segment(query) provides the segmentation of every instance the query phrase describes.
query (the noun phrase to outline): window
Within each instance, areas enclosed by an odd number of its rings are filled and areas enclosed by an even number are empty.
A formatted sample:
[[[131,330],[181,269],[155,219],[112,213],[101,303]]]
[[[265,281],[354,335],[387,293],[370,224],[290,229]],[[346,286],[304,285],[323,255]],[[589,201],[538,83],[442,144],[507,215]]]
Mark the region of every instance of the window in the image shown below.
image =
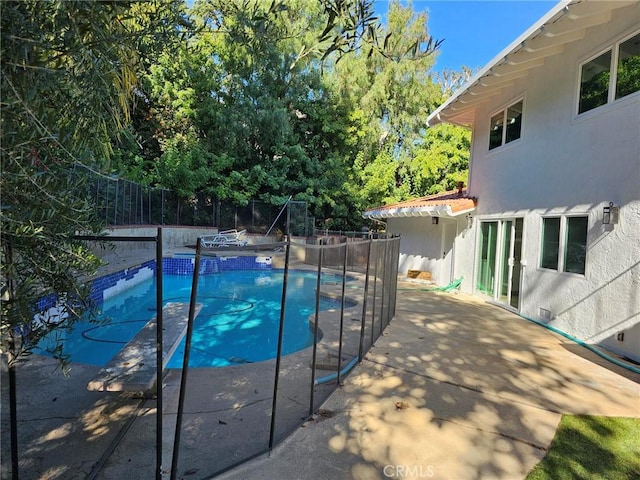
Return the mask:
[[[585,275],[587,242],[588,222],[588,216],[576,216],[574,217],[553,217],[543,218],[542,229],[542,243],[540,263],[541,268]]]
[[[640,91],[640,33],[620,44],[618,59],[616,82],[616,91],[615,98],[618,99],[636,92]]]
[[[607,103],[610,78],[611,50],[595,59],[588,62],[582,66],[579,113],[582,113]]]
[[[491,118],[490,132],[489,149],[493,149],[502,145],[503,131],[504,115],[504,111],[499,113]]]
[[[523,103],[520,101],[507,109],[506,123],[505,144],[520,138],[521,128],[522,109]]]
[[[578,113],[583,113],[636,92],[640,91],[640,32],[634,36],[616,45],[612,48],[583,64],[580,71],[580,93]]]
[[[566,247],[564,259],[564,267],[563,271],[567,272],[580,274],[584,275],[585,271],[587,232],[587,217],[568,217],[566,223]]]
[[[559,239],[560,237],[560,218],[544,218],[543,221],[542,248],[541,263],[540,264],[541,268],[557,270],[558,266]]]
[[[477,283],[476,287],[479,291],[492,296],[494,292],[495,276],[496,276],[495,265],[498,231],[498,222],[481,222],[480,235],[480,255],[479,259]]]
[[[489,150],[493,149],[518,139],[521,137],[521,125],[523,109],[523,102],[522,100],[499,112],[491,117],[489,143]]]

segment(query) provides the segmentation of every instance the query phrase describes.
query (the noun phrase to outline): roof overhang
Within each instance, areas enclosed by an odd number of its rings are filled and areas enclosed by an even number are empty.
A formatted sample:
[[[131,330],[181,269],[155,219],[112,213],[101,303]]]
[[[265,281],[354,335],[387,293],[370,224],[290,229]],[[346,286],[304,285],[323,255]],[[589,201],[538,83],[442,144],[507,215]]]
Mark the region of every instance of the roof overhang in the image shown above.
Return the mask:
[[[518,80],[528,75],[531,70],[542,66],[547,58],[561,54],[567,44],[581,40],[585,35],[588,28],[606,23],[610,20],[613,10],[635,4],[637,0],[595,1],[582,0],[562,0],[537,22],[495,57],[442,105],[427,118],[427,125],[431,126],[441,123],[450,123],[469,127],[474,121],[476,108],[494,96],[500,95],[504,89],[511,87]]]
[[[368,219],[396,218],[405,217],[448,217],[452,218],[475,211],[475,207],[473,208],[461,211],[453,211],[450,205],[441,205],[439,206],[411,207],[403,207],[391,209],[381,209],[368,211],[363,214],[363,218]]]
[[[431,195],[424,197],[407,200],[397,203],[380,206],[366,210],[362,215],[363,218],[371,220],[406,217],[435,217],[454,218],[471,212],[475,210],[477,203],[477,198],[468,196],[468,190],[463,188],[461,184],[457,190],[451,190]]]

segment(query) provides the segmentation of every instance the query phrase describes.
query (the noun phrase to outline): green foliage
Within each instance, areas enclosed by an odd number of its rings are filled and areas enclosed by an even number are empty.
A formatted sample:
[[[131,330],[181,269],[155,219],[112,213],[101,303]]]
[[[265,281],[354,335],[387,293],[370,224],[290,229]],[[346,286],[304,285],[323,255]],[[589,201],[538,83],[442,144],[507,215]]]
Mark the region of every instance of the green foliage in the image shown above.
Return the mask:
[[[104,166],[111,151],[111,141],[129,121],[129,108],[142,53],[149,53],[180,10],[176,2],[149,2],[142,5],[130,2],[54,1],[33,1],[1,3],[1,70],[2,174],[0,186],[2,192],[1,219],[2,352],[15,349],[15,355],[28,353],[41,336],[51,331],[64,329],[90,307],[82,278],[95,272],[100,263],[88,247],[73,238],[75,234],[99,234],[102,226],[87,198],[83,176],[74,174],[79,164],[98,170]],[[58,294],[59,309],[50,316],[41,316],[39,321],[33,321],[37,299],[48,294]],[[56,345],[57,356],[64,361],[64,352]]]
[[[428,76],[438,44],[428,34],[425,14],[416,15],[410,6],[404,7],[398,2],[390,3],[387,28],[373,16],[373,2],[366,0],[323,0],[311,3],[305,0],[203,0],[195,3],[190,12],[195,29],[182,44],[162,54],[149,68],[138,91],[140,100],[132,113],[134,142],[121,140],[116,170],[128,177],[176,191],[187,200],[199,192],[242,205],[254,198],[280,205],[291,194],[294,200],[307,201],[313,214],[332,228],[360,228],[362,210],[376,204],[400,200],[436,187],[449,185],[466,175],[465,162],[450,152],[444,165],[420,166],[427,157],[420,151],[417,161],[415,152],[425,141],[424,119],[443,100],[443,89]],[[421,178],[416,182],[410,175],[420,171]]]
[[[372,23],[370,2],[308,2],[303,0],[280,2],[210,0],[197,2],[192,10],[192,18],[197,29],[180,48],[164,54],[150,67],[140,90],[141,100],[133,114],[135,143],[121,144],[126,153],[120,155],[117,169],[129,177],[134,176],[148,183],[175,190],[188,199],[201,190],[221,200],[231,200],[241,206],[254,197],[277,205],[289,196],[309,202],[317,216],[332,216],[333,202],[329,200],[345,181],[350,138],[348,111],[338,105],[324,84],[320,60],[332,58],[357,47],[357,39],[366,38]]]
[[[401,6],[398,1],[389,4],[388,23],[385,32],[385,52],[374,52],[370,55],[359,54],[344,59],[330,74],[331,84],[351,113],[351,132],[353,145],[359,152],[353,163],[352,191],[359,197],[357,203],[365,208],[435,192],[465,178],[468,160],[468,134],[466,143],[451,135],[437,134],[426,129],[425,120],[443,99],[446,88],[434,82],[429,73],[434,61],[433,55],[407,55],[414,45],[434,45],[428,34],[426,14],[415,14],[411,6]],[[461,76],[447,75],[448,80],[457,82]],[[459,135],[464,137],[463,132],[452,129]],[[453,140],[456,145],[444,145]]]
[[[640,55],[635,55],[619,60],[616,81],[616,98],[621,98],[632,93],[640,91]]]
[[[581,415],[575,416],[563,415],[554,439],[545,457],[527,476],[527,480],[563,480],[582,479],[586,480],[607,479],[629,480],[638,478],[640,471],[640,419],[636,418],[585,416]]]
[[[417,148],[414,155],[406,164],[406,170],[404,174],[403,185],[411,185],[408,194],[412,196],[420,196],[433,194],[454,189],[459,181],[466,182],[468,176],[471,136],[470,131],[461,127],[449,124],[441,124],[434,127],[427,128],[423,144]]]

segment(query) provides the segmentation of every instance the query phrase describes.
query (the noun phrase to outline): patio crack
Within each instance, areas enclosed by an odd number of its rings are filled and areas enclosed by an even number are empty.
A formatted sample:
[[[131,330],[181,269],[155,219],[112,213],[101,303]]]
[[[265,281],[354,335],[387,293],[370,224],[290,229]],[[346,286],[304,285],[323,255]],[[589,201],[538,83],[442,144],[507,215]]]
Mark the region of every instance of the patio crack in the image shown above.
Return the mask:
[[[271,398],[263,398],[247,403],[238,406],[234,406],[222,408],[208,410],[204,410],[184,411],[183,413],[186,415],[209,414],[224,412],[233,411],[238,411],[244,408],[252,406],[260,403],[266,401],[271,401]],[[175,413],[169,412],[163,412],[163,415],[175,415]]]
[[[561,414],[564,412],[553,408],[545,408],[535,404],[525,402],[511,398],[506,398],[498,393],[484,391],[480,388],[458,383],[448,380],[439,379],[430,375],[386,364],[365,358],[366,361],[376,365],[419,377],[431,380],[436,382],[453,386],[462,389],[478,393],[484,396],[498,398],[504,401],[529,407],[552,413]]]
[[[542,451],[547,452],[549,448],[527,440],[508,434],[497,431],[484,429],[479,427],[460,422],[445,418],[434,416],[433,418],[441,421],[446,422],[457,425],[464,428],[481,432],[495,435],[517,442],[527,445]]]

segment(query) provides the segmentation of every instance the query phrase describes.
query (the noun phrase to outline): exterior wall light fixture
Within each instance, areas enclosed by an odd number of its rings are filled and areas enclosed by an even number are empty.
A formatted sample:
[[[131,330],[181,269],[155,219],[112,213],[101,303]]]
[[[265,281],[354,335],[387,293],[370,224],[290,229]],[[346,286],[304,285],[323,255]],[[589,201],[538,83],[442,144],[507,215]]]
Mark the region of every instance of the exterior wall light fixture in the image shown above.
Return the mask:
[[[467,223],[467,228],[470,229],[472,228],[473,224],[473,218],[471,214],[470,213],[466,215]]]
[[[439,224],[439,217],[435,216],[431,217],[431,222],[434,226],[435,225]]]
[[[603,225],[613,225],[618,224],[619,218],[619,206],[614,206],[614,202],[610,202],[609,205],[603,208]]]

